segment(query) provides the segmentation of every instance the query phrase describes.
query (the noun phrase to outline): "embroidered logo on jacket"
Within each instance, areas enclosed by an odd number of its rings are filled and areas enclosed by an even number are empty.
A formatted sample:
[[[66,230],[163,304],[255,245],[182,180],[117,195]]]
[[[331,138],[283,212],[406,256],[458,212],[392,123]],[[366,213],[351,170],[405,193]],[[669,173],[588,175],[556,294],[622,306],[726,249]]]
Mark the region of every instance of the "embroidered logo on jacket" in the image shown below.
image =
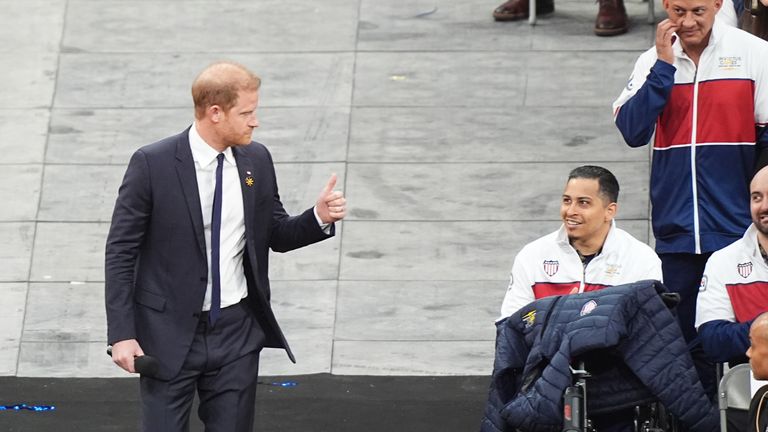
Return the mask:
[[[595,300],[591,300],[586,303],[583,306],[580,311],[579,316],[584,316],[589,314],[595,310],[597,306],[597,302]]]
[[[742,58],[735,56],[730,56],[726,57],[718,57],[718,67],[723,70],[733,70],[739,68],[741,68],[742,64]]]
[[[525,328],[530,328],[535,322],[535,320],[536,310],[532,310],[524,315],[523,315],[522,319],[525,324]]]
[[[634,85],[633,81],[634,79],[634,74],[631,74],[629,78],[626,86],[626,90],[630,91],[633,89]]]
[[[543,263],[544,272],[550,277],[557,273],[557,272],[559,268],[559,261],[555,260],[545,260]]]
[[[753,268],[753,265],[751,261],[750,262],[742,263],[737,264],[737,268],[739,275],[743,277],[743,278],[747,278],[751,273]]]
[[[606,267],[605,272],[606,276],[611,276],[609,277],[615,276],[620,274],[620,270],[619,272],[621,266],[618,264],[608,264]]]

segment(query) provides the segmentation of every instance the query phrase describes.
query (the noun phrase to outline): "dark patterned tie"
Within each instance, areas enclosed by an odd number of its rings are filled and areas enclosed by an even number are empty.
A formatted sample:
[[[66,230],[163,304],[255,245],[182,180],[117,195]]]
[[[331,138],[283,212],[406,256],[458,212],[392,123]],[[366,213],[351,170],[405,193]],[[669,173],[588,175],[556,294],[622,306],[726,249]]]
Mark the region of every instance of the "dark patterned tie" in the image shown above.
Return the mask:
[[[222,177],[224,154],[220,153],[217,157],[216,179],[215,186],[211,227],[211,266],[212,282],[211,305],[209,316],[209,323],[212,328],[220,315],[221,301],[220,260],[220,239],[221,223],[222,201]]]

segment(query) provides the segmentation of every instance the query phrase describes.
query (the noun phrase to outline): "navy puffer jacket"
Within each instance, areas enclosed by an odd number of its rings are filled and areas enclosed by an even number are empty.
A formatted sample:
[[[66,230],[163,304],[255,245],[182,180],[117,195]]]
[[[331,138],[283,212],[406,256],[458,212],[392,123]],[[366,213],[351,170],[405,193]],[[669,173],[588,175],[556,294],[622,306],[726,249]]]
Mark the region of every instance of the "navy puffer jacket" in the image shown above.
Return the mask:
[[[572,382],[569,366],[573,358],[586,359],[586,369],[594,375],[587,380],[587,413],[593,414],[605,413],[658,399],[686,428],[696,432],[713,432],[719,428],[717,408],[705,395],[677,321],[659,295],[667,289],[658,281],[642,281],[581,294],[543,298],[531,303],[497,324],[496,355],[489,395],[481,428],[482,432],[546,432],[563,430],[563,392]]]

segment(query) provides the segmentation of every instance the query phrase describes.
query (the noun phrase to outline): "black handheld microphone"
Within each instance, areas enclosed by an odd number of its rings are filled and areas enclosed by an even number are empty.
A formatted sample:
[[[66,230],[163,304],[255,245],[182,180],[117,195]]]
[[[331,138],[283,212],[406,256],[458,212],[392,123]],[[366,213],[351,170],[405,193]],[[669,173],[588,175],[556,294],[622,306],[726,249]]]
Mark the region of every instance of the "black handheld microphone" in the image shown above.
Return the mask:
[[[141,375],[146,376],[154,379],[159,371],[159,363],[154,357],[146,355],[134,357],[134,367],[137,372]]]
[[[134,357],[134,370],[141,375],[146,376],[154,379],[159,371],[160,366],[158,361],[153,356],[143,355]],[[111,358],[112,354],[112,348],[110,345],[107,349],[107,353]]]

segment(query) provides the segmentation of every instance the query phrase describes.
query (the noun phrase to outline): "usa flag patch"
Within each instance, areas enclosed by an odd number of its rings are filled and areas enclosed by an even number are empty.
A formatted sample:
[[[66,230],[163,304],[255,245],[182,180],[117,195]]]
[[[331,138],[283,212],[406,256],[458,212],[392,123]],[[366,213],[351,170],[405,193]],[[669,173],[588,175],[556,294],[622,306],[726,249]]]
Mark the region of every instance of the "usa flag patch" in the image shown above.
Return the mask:
[[[559,261],[555,260],[545,260],[543,263],[543,267],[546,274],[551,277],[552,276],[557,273],[557,272],[559,268]]]
[[[746,278],[751,274],[753,267],[753,265],[751,261],[749,262],[743,263],[739,263],[737,266],[738,273],[744,278]]]

